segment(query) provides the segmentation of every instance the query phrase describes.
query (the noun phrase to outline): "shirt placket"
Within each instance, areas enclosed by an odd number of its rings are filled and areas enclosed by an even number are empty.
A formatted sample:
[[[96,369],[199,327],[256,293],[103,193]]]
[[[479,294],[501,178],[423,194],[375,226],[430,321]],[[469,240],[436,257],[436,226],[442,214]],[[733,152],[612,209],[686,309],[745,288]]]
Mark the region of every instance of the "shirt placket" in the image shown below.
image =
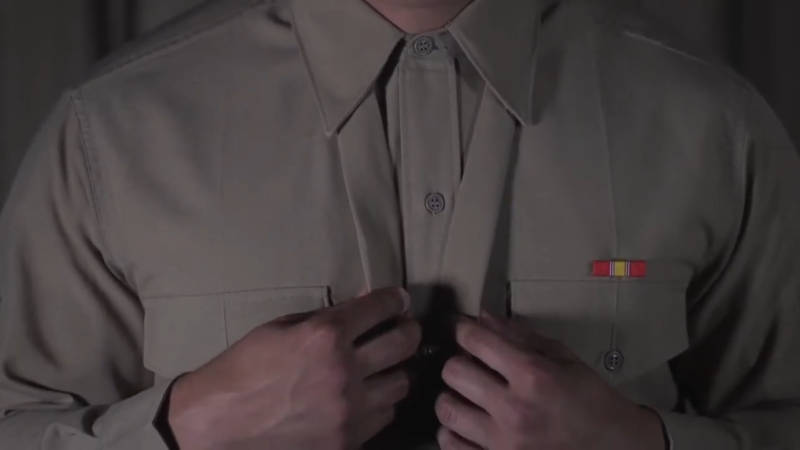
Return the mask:
[[[399,102],[400,163],[399,180],[403,210],[407,283],[411,287],[417,308],[425,309],[433,299],[430,288],[439,282],[441,265],[461,173],[461,161],[459,119],[455,65],[438,37],[420,36],[410,42],[400,59],[398,68],[399,80],[398,98]]]

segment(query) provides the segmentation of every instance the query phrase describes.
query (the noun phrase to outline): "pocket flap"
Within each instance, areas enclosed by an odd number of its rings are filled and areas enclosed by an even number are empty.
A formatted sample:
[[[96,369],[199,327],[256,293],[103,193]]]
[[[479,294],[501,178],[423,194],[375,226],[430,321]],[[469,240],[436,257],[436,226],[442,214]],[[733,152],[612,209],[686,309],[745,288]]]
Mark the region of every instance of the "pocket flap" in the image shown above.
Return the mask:
[[[618,292],[616,347],[627,355],[625,365],[614,378],[619,383],[634,379],[653,370],[677,356],[687,349],[689,345],[686,311],[686,285],[678,282],[653,283],[620,283]]]
[[[563,343],[605,378],[616,384],[631,380],[667,362],[687,348],[688,340],[686,321],[685,286],[681,283],[667,282],[567,281],[517,281],[511,283],[511,309],[515,318],[537,332]],[[617,352],[610,365],[611,352]]]
[[[144,366],[161,377],[169,379],[198,368],[216,356],[257,327],[283,316],[316,310],[328,305],[328,289],[323,287],[270,289],[254,291],[199,296],[153,299],[145,301]]]

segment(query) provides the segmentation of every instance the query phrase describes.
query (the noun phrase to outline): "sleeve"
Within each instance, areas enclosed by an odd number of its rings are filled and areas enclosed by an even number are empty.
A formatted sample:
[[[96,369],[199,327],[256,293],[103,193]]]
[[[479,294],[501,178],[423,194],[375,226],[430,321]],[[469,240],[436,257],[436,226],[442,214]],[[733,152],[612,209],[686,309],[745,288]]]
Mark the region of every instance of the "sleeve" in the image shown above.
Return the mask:
[[[785,131],[764,100],[752,92],[741,151],[738,156],[741,219],[735,241],[730,243],[728,253],[690,288],[688,317],[691,346],[687,352],[672,362],[673,375],[691,411],[684,413],[662,413],[663,420],[675,450],[779,450],[800,449],[800,158]]]
[[[76,100],[71,96],[64,96],[26,155],[0,218],[0,448],[54,450],[130,449],[167,450],[167,445],[156,428],[156,421],[170,385],[153,386],[153,377],[142,365],[143,311],[137,297],[110,268],[99,211],[93,197],[98,187],[91,183],[91,166]]]

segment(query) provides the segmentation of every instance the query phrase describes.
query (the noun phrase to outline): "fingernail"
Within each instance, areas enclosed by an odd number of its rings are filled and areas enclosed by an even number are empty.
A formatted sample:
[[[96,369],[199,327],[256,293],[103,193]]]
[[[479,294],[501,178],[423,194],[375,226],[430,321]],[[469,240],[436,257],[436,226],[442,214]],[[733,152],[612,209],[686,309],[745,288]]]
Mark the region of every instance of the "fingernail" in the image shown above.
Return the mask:
[[[409,312],[411,304],[411,299],[409,293],[404,289],[400,288],[399,290],[398,288],[401,298],[402,298],[404,307],[403,308],[404,313],[405,313]]]

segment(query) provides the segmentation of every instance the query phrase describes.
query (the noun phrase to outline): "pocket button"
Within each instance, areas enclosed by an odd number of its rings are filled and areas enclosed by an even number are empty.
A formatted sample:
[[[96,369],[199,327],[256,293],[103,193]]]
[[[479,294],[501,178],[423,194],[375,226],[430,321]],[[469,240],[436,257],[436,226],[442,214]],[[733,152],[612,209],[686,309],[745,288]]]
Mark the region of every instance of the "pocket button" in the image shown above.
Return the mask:
[[[440,193],[432,193],[427,195],[425,199],[425,207],[431,214],[436,215],[442,213],[445,209],[445,197]]]
[[[620,351],[616,350],[612,350],[607,352],[604,359],[605,368],[611,372],[615,372],[621,370],[624,364],[624,355]]]

